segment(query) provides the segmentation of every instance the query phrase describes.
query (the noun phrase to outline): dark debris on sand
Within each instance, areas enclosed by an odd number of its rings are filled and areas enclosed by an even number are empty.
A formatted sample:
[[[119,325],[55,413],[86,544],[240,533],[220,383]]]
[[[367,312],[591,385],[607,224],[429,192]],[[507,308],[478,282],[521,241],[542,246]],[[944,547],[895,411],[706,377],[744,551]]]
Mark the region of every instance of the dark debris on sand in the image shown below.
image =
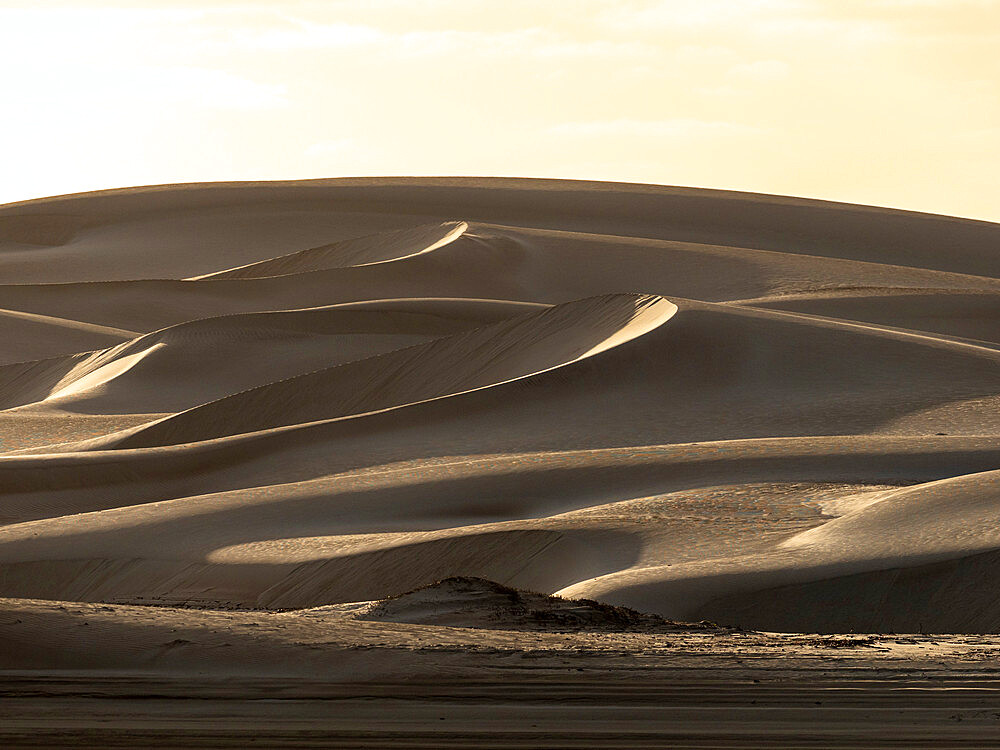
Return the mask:
[[[418,624],[555,632],[603,631],[608,632],[669,632],[697,630],[720,631],[725,629],[711,622],[681,623],[670,621],[656,615],[588,599],[567,599],[540,593],[515,589],[490,580],[473,577],[450,577],[429,585],[381,600],[359,615],[359,619]]]

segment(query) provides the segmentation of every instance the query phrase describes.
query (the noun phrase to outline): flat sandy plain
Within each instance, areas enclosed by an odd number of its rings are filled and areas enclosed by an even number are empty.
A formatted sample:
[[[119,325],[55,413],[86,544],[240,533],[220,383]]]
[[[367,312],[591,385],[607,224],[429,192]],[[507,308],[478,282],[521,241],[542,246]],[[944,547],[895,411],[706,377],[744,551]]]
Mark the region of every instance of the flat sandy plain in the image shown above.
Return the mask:
[[[785,197],[628,184],[478,178],[384,178],[156,186],[34,200],[0,207],[0,745],[10,747],[1000,747],[1000,224]],[[470,577],[560,598],[524,595]]]

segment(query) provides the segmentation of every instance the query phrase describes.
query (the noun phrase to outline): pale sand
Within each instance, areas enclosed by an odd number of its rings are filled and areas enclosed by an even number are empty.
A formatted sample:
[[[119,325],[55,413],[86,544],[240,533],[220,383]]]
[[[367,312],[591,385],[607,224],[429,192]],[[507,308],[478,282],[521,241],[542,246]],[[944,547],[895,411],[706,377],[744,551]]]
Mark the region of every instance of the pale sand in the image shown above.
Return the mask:
[[[383,179],[162,186],[68,196],[0,206],[0,595],[0,685],[5,694],[0,744],[86,744],[102,710],[86,694],[108,695],[107,711],[139,711],[93,747],[163,742],[166,724],[190,729],[178,745],[246,744],[247,721],[279,744],[323,745],[311,732],[336,728],[343,746],[490,746],[603,746],[792,746],[811,730],[815,746],[878,746],[891,726],[906,747],[938,746],[947,726],[956,746],[987,747],[1000,733],[992,666],[1000,621],[1000,226],[984,222],[774,196],[608,183],[472,178]],[[476,576],[547,594],[591,598],[681,621],[707,620],[769,632],[958,633],[943,638],[884,636],[860,643],[720,630],[527,632],[490,617],[486,599],[473,599],[460,618],[433,596],[402,621],[358,619],[365,604],[453,576]],[[253,701],[275,691],[302,698],[300,718]],[[809,719],[794,709],[803,696],[840,707]],[[523,696],[509,715],[484,713],[506,691]],[[946,688],[964,680],[976,700],[958,705]],[[218,731],[198,718],[201,706],[227,715]],[[896,718],[919,692],[919,721]],[[136,697],[163,694],[163,706],[139,710]],[[350,682],[370,685],[373,715]],[[867,686],[880,698],[858,703],[849,691]],[[174,702],[184,692],[203,696],[205,703]],[[720,724],[708,716],[723,709],[737,712]],[[800,689],[764,690],[766,680]]]

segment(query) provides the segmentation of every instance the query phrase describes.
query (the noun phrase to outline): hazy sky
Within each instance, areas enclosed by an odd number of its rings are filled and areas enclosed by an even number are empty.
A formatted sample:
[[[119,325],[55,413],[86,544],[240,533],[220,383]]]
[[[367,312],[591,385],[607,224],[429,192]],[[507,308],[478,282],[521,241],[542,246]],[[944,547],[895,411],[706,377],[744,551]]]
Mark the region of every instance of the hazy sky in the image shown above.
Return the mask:
[[[0,62],[4,83],[0,202],[89,189],[170,182],[376,175],[517,175],[651,182],[819,197],[1000,220],[1000,0],[428,0],[95,2],[0,2]]]

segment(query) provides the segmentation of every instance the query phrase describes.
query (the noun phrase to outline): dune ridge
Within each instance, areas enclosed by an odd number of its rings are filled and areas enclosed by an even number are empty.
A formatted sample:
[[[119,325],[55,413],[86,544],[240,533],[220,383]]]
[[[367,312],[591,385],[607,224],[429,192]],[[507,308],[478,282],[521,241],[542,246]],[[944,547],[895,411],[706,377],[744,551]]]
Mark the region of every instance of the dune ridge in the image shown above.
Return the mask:
[[[447,222],[442,224],[418,227],[412,229],[378,233],[361,238],[349,239],[271,259],[190,278],[194,281],[211,278],[260,278],[333,268],[365,266],[396,261],[433,251],[457,239],[469,228],[466,222]]]
[[[267,183],[157,186],[50,198],[0,207],[0,598],[249,609],[346,608],[457,577],[632,608],[672,620],[701,619],[770,630],[857,630],[1000,632],[1000,608],[987,593],[1000,583],[1000,442],[1000,226],[986,222],[784,197],[615,183],[471,178],[389,178]],[[466,624],[501,627],[475,608],[507,590],[482,586],[444,596]],[[399,623],[445,622],[420,594]]]

